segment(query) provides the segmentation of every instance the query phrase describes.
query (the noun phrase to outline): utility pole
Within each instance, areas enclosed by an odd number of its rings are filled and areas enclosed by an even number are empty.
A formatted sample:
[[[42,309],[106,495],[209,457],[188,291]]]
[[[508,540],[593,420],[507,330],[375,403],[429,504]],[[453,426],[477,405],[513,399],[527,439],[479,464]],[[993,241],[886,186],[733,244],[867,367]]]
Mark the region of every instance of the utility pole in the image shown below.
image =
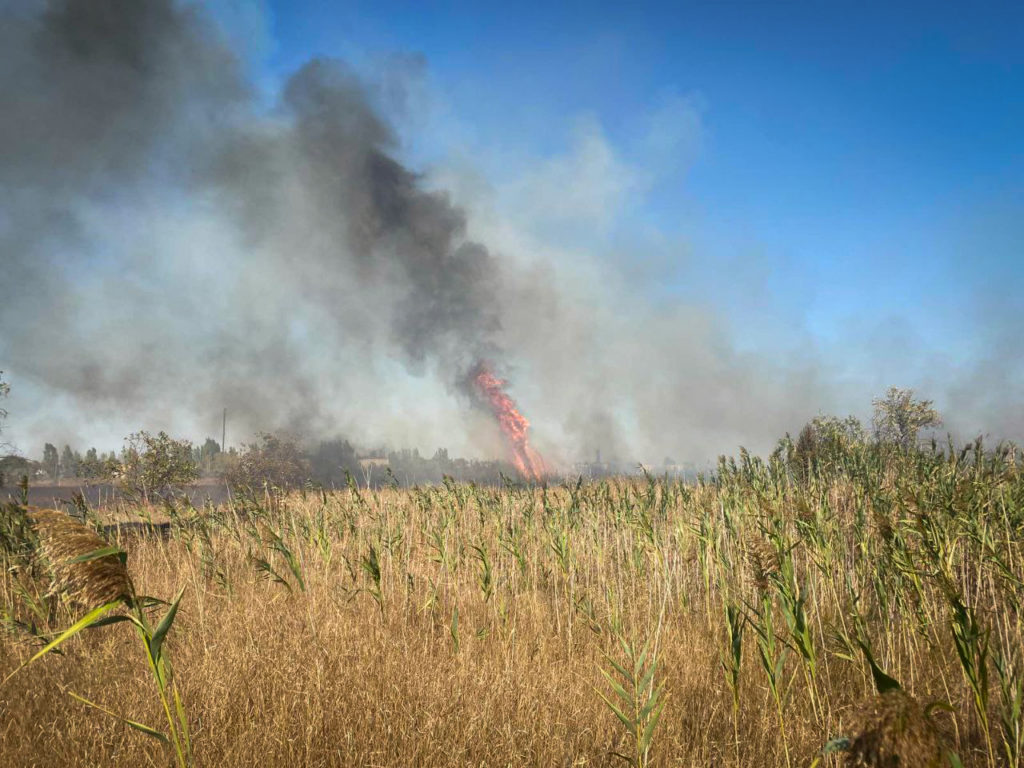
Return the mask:
[[[226,423],[227,409],[226,406],[223,410],[222,433],[221,451],[226,453]]]

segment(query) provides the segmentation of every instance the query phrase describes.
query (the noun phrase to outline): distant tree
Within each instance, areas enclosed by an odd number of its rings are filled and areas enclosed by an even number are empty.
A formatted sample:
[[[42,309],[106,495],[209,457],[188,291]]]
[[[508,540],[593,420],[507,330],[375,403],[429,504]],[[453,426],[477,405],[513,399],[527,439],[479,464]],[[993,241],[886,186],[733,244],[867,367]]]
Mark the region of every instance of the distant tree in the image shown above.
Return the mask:
[[[96,479],[104,476],[104,465],[98,455],[96,448],[89,448],[79,463],[79,476],[86,479]]]
[[[9,395],[10,389],[9,384],[3,381],[3,371],[0,371],[0,401],[4,400]],[[0,433],[2,433],[3,427],[3,423],[9,413],[4,408],[0,407]],[[1,442],[0,445],[4,445]]]
[[[0,458],[0,488],[2,488],[7,484],[12,484],[17,482],[18,478],[25,476],[33,477],[37,474],[40,468],[39,463],[16,455],[8,455]]]
[[[129,436],[119,459],[112,468],[111,474],[124,495],[144,502],[171,495],[198,478],[198,467],[192,455],[192,446],[189,441],[172,438],[162,431],[154,436],[144,430]]]
[[[449,456],[447,448],[438,448],[431,460],[434,472],[440,476],[451,475],[453,468],[453,463]]]
[[[359,477],[361,467],[355,450],[347,440],[341,439],[337,439],[329,441],[321,442],[310,458],[311,477],[323,485],[331,485],[340,486],[345,483],[348,475]]]
[[[924,429],[941,426],[942,420],[937,410],[933,408],[933,400],[915,400],[914,390],[891,387],[884,398],[877,398],[873,400],[874,411],[873,426],[876,439],[879,443],[896,445],[904,450],[909,450],[916,446],[919,433]]]
[[[75,452],[66,444],[61,452],[60,465],[60,473],[62,477],[78,477],[80,459],[76,458]]]
[[[307,458],[295,439],[290,436],[261,433],[256,443],[245,445],[243,451],[225,467],[223,477],[234,488],[257,488],[267,485],[283,489],[296,487],[304,483],[310,476],[310,466]]]
[[[43,465],[44,469],[51,479],[55,480],[59,479],[59,470],[60,466],[58,450],[53,444],[47,443],[44,445],[43,458]]]
[[[207,437],[202,445],[193,447],[193,457],[199,466],[200,470],[203,475],[210,475],[214,473],[214,469],[219,463],[217,459],[221,452],[220,444],[212,438]]]
[[[431,465],[419,453],[418,449],[401,449],[400,451],[388,453],[388,463],[395,477],[404,485],[414,485],[423,483],[436,482],[440,480],[440,474],[431,472]]]
[[[850,416],[843,418],[827,415],[819,415],[806,424],[799,434],[790,458],[791,463],[800,470],[813,470],[826,462],[838,462],[858,446],[864,445],[866,438],[864,427],[856,417]]]
[[[800,478],[805,478],[817,471],[822,466],[838,459],[845,454],[847,445],[858,441],[845,439],[847,432],[843,420],[833,416],[819,415],[803,426],[795,442],[788,433],[779,441],[772,455],[772,460],[785,460],[793,472]],[[863,432],[858,421],[851,416],[849,420],[856,425],[856,429]]]

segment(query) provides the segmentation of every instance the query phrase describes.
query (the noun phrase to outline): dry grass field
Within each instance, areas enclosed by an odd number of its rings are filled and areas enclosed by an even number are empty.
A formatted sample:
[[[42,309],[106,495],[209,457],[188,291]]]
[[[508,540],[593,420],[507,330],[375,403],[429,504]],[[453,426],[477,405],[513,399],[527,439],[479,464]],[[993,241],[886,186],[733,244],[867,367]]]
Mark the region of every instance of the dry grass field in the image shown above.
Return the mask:
[[[1024,482],[1016,456],[1005,453],[901,454],[863,449],[806,470],[776,460],[722,463],[712,480],[688,484],[650,478],[553,487],[488,489],[468,486],[254,495],[231,506],[174,509],[175,530],[169,540],[123,539],[134,599],[118,597],[118,557],[73,557],[91,539],[12,505],[4,510],[2,597],[6,627],[0,645],[0,753],[4,766],[605,766],[1020,766],[1022,750],[1021,598],[1024,594]],[[145,631],[124,620],[83,630],[22,668],[35,652],[99,602],[122,599],[105,616],[144,615]],[[143,594],[170,601],[184,590],[154,667],[146,649],[168,606],[139,598]],[[166,742],[126,724],[122,717],[161,731]],[[51,571],[65,579],[52,590]]]

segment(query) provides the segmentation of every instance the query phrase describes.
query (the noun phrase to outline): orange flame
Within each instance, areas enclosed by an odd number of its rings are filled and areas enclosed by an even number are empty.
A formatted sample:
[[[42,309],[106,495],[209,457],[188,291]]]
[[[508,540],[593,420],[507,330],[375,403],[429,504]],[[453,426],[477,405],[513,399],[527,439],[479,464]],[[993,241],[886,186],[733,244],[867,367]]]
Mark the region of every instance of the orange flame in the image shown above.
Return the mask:
[[[519,411],[515,403],[504,390],[506,382],[495,376],[485,364],[481,364],[478,368],[473,380],[478,393],[486,399],[510,448],[512,462],[521,474],[529,480],[538,481],[542,479],[545,473],[544,463],[540,455],[529,444],[529,422]]]

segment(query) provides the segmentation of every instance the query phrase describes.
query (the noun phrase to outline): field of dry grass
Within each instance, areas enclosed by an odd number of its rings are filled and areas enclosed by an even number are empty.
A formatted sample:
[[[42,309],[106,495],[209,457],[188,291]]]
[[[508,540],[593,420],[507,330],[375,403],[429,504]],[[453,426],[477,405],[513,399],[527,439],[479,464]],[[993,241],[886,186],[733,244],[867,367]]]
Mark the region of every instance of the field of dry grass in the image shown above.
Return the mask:
[[[1024,590],[1022,475],[1013,456],[887,458],[865,454],[809,474],[749,459],[721,467],[714,480],[695,484],[625,480],[551,488],[482,489],[453,484],[429,489],[259,495],[230,507],[177,510],[170,540],[123,540],[135,592],[170,600],[184,587],[180,608],[165,640],[168,690],[178,691],[191,745],[191,756],[122,723],[121,716],[168,733],[169,720],[139,637],[128,621],[85,630],[22,669],[32,653],[91,607],[59,595],[47,596],[50,566],[15,506],[4,512],[2,596],[6,628],[0,642],[0,719],[0,752],[4,766],[126,765],[273,766],[597,766],[623,764],[660,766],[911,765],[1019,766],[1021,762],[1021,626],[1018,610]],[[868,659],[903,686],[879,696]],[[168,607],[141,608],[156,623]]]

